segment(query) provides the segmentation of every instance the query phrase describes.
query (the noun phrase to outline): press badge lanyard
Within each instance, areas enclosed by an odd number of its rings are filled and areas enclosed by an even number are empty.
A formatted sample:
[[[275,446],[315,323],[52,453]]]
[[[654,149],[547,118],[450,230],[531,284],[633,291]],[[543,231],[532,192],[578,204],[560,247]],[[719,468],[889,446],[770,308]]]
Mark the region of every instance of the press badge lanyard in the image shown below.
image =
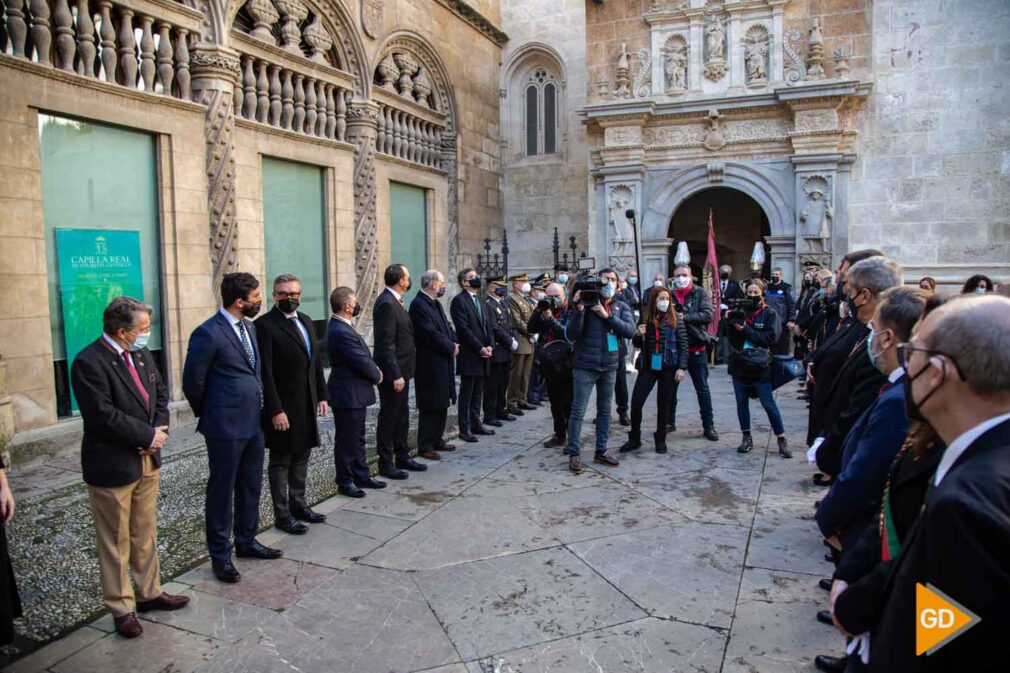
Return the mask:
[[[608,324],[607,340],[608,352],[616,352],[619,348],[617,335],[613,333]],[[608,307],[604,304],[603,308],[606,313],[608,318],[612,315]]]
[[[745,321],[748,325],[752,325],[755,323],[755,319],[760,316],[763,312],[765,307],[763,307],[751,316],[746,318]],[[749,340],[745,340],[743,346],[743,350],[755,349],[755,347]]]

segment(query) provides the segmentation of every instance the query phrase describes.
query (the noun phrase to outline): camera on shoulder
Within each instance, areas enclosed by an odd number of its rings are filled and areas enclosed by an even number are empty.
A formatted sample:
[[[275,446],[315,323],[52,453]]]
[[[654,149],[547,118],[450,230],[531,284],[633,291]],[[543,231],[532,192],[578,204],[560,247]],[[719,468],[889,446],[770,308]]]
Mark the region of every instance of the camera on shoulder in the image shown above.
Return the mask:
[[[601,291],[606,281],[599,276],[587,273],[583,273],[578,276],[573,287],[573,293],[580,292],[579,304],[585,307],[590,307],[601,303]]]
[[[757,304],[753,298],[747,297],[742,298],[733,298],[726,301],[728,308],[726,315],[726,319],[731,322],[737,322],[742,323],[746,320],[748,313],[756,308]]]

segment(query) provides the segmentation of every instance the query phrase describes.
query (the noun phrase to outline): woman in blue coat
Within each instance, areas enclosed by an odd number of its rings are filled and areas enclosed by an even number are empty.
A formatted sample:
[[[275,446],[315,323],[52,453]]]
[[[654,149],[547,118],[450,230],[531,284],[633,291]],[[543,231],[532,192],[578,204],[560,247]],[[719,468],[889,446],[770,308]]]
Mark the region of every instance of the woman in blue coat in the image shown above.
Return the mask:
[[[642,324],[638,326],[632,342],[640,351],[636,363],[638,374],[632,394],[631,411],[631,429],[628,441],[620,448],[621,452],[627,452],[641,448],[641,429],[643,405],[658,382],[657,406],[657,428],[654,434],[656,453],[666,453],[666,412],[669,408],[675,383],[683,380],[688,361],[688,340],[685,326],[671,306],[671,293],[665,288],[656,288],[650,295]]]

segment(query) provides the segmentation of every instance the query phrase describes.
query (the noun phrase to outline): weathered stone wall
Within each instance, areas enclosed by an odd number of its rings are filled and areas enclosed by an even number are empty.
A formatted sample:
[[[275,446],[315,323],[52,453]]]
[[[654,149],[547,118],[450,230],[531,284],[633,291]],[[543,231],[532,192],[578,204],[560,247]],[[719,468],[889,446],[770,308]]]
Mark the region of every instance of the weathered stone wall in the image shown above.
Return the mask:
[[[803,37],[796,45],[805,50],[807,34],[815,19],[819,21],[824,39],[826,61],[824,67],[829,77],[834,73],[833,55],[840,50],[848,55],[852,77],[861,77],[867,74],[872,66],[872,41],[871,26],[873,11],[871,0],[789,0],[785,7],[784,17],[786,29],[794,28]]]
[[[859,157],[853,171],[851,207],[850,248],[878,246],[904,262],[909,280],[928,274],[954,287],[974,272],[989,273],[1004,281],[1010,280],[1010,127],[1006,113],[1010,99],[1010,4],[1000,0],[909,1],[877,0],[873,11],[874,91],[865,110],[856,118],[860,128]]]
[[[640,49],[648,47],[650,43],[650,29],[641,16],[653,6],[651,0],[626,0],[621,2],[606,2],[601,5],[591,2],[585,2],[587,46],[586,59],[588,75],[588,99],[590,103],[599,102],[597,86],[601,79],[606,79],[612,88],[615,77],[615,66],[622,44],[626,44],[629,55]]]
[[[507,0],[503,4],[503,27],[510,39],[503,55],[501,111],[505,224],[509,236],[510,270],[536,273],[553,268],[553,231],[558,229],[562,253],[568,252],[569,236],[576,235],[579,251],[586,251],[589,223],[587,190],[589,153],[586,129],[577,115],[586,102],[586,50],[585,15],[587,4],[581,0]],[[555,154],[527,157],[524,152],[523,120],[524,116],[523,80],[534,67],[544,67],[562,80],[558,137],[560,151]]]

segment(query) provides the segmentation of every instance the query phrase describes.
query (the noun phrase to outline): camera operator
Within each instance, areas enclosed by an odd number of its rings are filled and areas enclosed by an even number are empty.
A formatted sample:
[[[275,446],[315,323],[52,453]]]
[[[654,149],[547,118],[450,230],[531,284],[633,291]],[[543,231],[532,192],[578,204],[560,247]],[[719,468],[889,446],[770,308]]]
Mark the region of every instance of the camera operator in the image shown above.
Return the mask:
[[[612,301],[618,288],[606,278],[586,275],[577,280],[573,300],[576,309],[570,310],[565,329],[566,339],[574,344],[573,400],[568,430],[569,469],[577,474],[582,471],[580,452],[581,428],[590,394],[595,386],[597,397],[596,450],[594,461],[603,465],[618,466],[619,462],[607,453],[610,422],[610,409],[620,355],[620,339],[631,339],[635,332],[635,325],[630,309],[624,303]]]
[[[704,437],[711,441],[717,441],[719,437],[714,427],[713,407],[708,382],[708,374],[707,347],[711,339],[707,329],[714,316],[711,299],[705,290],[693,284],[691,268],[683,263],[675,268],[674,276],[673,307],[678,313],[678,319],[684,322],[688,335],[688,371],[696,392],[703,426]],[[674,382],[673,393],[669,409],[668,428],[670,432],[676,432],[676,413],[679,382]]]
[[[554,435],[544,443],[544,447],[562,447],[566,445],[568,425],[573,396],[572,349],[565,337],[565,325],[570,310],[563,285],[555,282],[547,286],[545,299],[540,300],[527,324],[527,332],[539,335],[537,357],[537,363],[546,384],[553,422]]]
[[[615,398],[620,426],[627,426],[632,425],[628,416],[629,398],[629,391],[627,381],[627,361],[629,350],[629,344],[627,339],[619,338],[619,361],[615,377]],[[600,276],[607,279],[610,285],[619,288],[618,275],[614,270],[609,268],[601,271]],[[629,309],[633,324],[637,324],[638,320],[635,316],[634,312],[626,302],[621,299],[621,293],[619,289],[613,298],[614,303]]]

